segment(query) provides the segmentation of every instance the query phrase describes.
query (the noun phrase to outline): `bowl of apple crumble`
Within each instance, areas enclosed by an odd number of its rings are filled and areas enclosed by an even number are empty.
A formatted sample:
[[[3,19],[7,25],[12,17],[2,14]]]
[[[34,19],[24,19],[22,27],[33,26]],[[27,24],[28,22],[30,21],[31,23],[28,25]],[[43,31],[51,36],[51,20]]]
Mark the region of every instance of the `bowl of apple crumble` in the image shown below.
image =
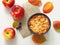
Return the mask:
[[[38,35],[42,35],[46,33],[47,33],[51,26],[51,22],[48,16],[42,13],[35,13],[37,14],[33,14],[29,19],[27,25],[28,23],[28,29],[34,34]]]

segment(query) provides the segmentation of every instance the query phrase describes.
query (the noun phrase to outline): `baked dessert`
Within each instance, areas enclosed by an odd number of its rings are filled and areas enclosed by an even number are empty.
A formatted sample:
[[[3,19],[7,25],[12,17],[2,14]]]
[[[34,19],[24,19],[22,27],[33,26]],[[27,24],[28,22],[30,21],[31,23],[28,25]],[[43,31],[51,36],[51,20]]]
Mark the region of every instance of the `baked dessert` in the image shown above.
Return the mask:
[[[50,21],[47,16],[43,15],[38,14],[40,15],[35,14],[37,15],[32,16],[28,22],[28,27],[29,25],[30,30],[36,34],[43,34],[47,32],[50,27]]]

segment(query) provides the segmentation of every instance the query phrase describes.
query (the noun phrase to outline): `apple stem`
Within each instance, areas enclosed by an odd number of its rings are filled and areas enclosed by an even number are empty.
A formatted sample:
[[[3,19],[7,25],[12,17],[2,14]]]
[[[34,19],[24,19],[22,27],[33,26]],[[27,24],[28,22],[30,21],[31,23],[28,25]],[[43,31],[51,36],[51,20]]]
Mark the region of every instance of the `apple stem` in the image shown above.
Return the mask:
[[[5,0],[8,2],[10,0]]]
[[[9,34],[9,32],[6,33]]]

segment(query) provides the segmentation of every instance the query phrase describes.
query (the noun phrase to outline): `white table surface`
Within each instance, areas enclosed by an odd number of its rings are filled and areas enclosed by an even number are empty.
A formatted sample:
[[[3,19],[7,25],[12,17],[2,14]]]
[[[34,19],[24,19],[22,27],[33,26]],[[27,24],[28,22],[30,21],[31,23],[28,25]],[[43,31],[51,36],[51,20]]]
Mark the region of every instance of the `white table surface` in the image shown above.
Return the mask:
[[[9,8],[8,10],[3,6],[2,1],[3,0],[0,0],[0,45],[36,45],[38,44],[34,44],[32,40],[31,41],[31,36],[24,38],[23,38],[19,32],[19,31],[16,30],[16,35],[15,39],[11,40],[13,41],[8,41],[4,40],[3,36],[3,32],[5,28],[10,27],[12,27],[11,23],[12,25],[13,21],[13,20],[10,14]],[[49,32],[45,34],[47,41],[44,43],[40,45],[60,45],[60,33],[58,33],[54,30],[52,25],[54,20],[60,20],[60,0],[42,0],[42,7],[41,5],[40,9],[42,13],[42,9],[45,2],[49,1],[53,2],[54,6],[54,10],[50,13],[45,15],[49,16],[49,17],[51,21],[51,28]],[[16,0],[15,3],[15,4],[20,5],[28,0]]]

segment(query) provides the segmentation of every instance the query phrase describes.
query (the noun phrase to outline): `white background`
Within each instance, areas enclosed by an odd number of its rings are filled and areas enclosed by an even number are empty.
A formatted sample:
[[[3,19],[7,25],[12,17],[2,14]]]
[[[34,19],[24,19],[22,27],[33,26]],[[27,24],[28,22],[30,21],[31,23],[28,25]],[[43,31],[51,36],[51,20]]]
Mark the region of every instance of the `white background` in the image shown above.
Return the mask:
[[[19,32],[19,31],[16,30],[16,35],[15,39],[14,39],[10,41],[8,41],[4,40],[3,36],[3,32],[5,28],[10,27],[12,27],[11,23],[12,25],[13,21],[13,20],[10,14],[10,10],[5,8],[2,3],[2,0],[0,0],[0,45],[36,45],[38,44],[34,44],[32,40],[31,41],[31,36],[27,37],[28,38],[23,38]],[[40,45],[60,45],[60,33],[58,33],[54,30],[52,25],[54,20],[60,20],[60,0],[42,0],[42,6],[40,6],[41,13],[42,11],[43,13],[42,9],[45,2],[46,3],[48,1],[49,1],[53,2],[54,8],[52,12],[48,14],[47,15],[46,13],[47,17],[48,15],[51,21],[51,28],[49,32],[45,34],[47,41],[44,43]],[[15,4],[20,5],[23,3],[27,1],[28,0],[16,0],[15,3]]]

